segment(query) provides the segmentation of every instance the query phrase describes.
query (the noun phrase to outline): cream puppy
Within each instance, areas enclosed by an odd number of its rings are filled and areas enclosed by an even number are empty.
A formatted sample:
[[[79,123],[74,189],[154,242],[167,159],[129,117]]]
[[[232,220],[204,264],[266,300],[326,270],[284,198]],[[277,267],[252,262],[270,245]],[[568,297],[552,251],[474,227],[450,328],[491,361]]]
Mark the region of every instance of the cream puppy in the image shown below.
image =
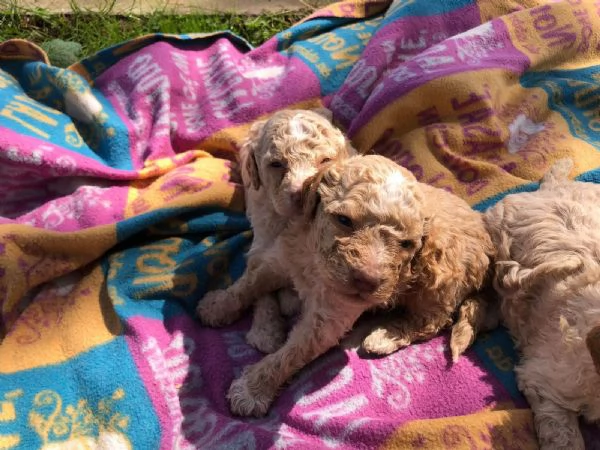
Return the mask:
[[[420,187],[412,174],[385,157],[370,155],[353,157],[328,164],[306,183],[302,202],[306,217],[293,219],[264,252],[253,254],[242,277],[226,290],[208,292],[200,302],[198,311],[203,324],[222,325],[233,322],[254,299],[286,286],[294,286],[302,300],[302,313],[283,346],[257,363],[246,368],[240,378],[233,382],[227,395],[232,413],[244,416],[263,416],[286,381],[307,364],[337,344],[364,311],[393,303],[398,281],[412,270],[411,261],[421,248],[426,224],[422,211],[423,198]]]
[[[268,119],[254,122],[239,154],[242,178],[246,197],[246,211],[254,231],[254,237],[248,256],[249,260],[272,246],[274,239],[284,228],[291,217],[301,214],[301,189],[306,179],[314,175],[323,164],[351,156],[356,153],[342,132],[331,123],[331,112],[323,108],[312,110],[279,110]],[[290,287],[278,291],[280,304],[273,293],[268,293],[256,299],[252,326],[246,337],[247,342],[262,352],[271,353],[280,347],[286,340],[285,323],[280,313],[290,315],[297,311],[299,304],[296,293]]]
[[[515,369],[519,386],[531,405],[540,446],[544,449],[584,450],[585,446],[578,424],[578,414],[592,422],[600,421],[600,184],[569,181],[567,177],[572,167],[571,160],[559,160],[545,176],[538,191],[509,195],[485,213],[486,223],[498,251],[494,285],[501,298],[501,315],[523,357]]]

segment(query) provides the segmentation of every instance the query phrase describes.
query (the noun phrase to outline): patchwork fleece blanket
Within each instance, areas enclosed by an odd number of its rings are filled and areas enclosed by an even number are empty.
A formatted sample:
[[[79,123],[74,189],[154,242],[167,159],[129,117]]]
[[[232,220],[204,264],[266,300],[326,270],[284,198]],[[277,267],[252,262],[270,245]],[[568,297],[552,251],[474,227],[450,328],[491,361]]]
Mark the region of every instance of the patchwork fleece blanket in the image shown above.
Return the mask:
[[[422,181],[452,191],[482,211],[508,193],[536,189],[538,179],[556,158],[572,156],[578,180],[600,182],[600,41],[600,8],[595,1],[430,0],[356,1],[333,3],[256,48],[227,32],[209,35],[150,35],[109,48],[65,70],[51,66],[41,50],[29,42],[13,40],[0,44],[0,448],[211,449],[265,449],[536,448],[531,412],[517,388],[512,369],[517,359],[510,339],[503,328],[481,337],[457,364],[449,363],[446,334],[380,359],[362,360],[352,347],[334,349],[301,371],[262,420],[231,417],[224,396],[234,376],[262,356],[243,341],[249,318],[224,329],[204,329],[194,317],[194,306],[205,291],[228,285],[244,270],[244,256],[252,237],[234,164],[237,150],[251,122],[285,107],[327,106],[360,151],[383,153],[411,170]],[[582,423],[589,448],[599,448],[600,430]]]

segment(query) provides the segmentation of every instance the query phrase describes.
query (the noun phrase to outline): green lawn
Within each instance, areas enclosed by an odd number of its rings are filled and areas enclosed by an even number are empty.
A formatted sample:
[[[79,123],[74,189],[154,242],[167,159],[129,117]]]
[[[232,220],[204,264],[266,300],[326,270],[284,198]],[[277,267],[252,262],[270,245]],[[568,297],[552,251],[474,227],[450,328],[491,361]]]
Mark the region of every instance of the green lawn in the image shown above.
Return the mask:
[[[78,42],[82,47],[80,56],[85,57],[113,44],[145,34],[158,32],[171,33],[210,32],[228,29],[244,38],[255,46],[260,44],[278,32],[287,28],[297,21],[309,14],[309,11],[252,16],[234,14],[206,15],[199,14],[173,15],[161,10],[146,16],[140,16],[131,14],[115,16],[108,11],[102,12],[92,12],[82,11],[75,8],[73,14],[52,14],[44,10],[24,10],[13,3],[3,7],[0,1],[0,41],[12,38],[20,38],[27,39],[40,45],[52,39],[59,39]]]

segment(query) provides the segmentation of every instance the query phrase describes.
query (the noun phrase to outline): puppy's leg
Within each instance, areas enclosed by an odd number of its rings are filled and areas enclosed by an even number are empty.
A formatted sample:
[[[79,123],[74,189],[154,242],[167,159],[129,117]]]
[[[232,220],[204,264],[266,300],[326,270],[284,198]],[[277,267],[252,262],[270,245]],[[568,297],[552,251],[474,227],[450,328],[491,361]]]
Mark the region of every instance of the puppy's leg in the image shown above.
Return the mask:
[[[281,314],[287,317],[290,317],[300,313],[301,307],[301,302],[298,294],[296,290],[292,288],[281,288],[277,293],[278,298],[280,307]]]
[[[250,329],[246,336],[246,341],[255,348],[264,353],[272,353],[281,347],[286,340],[285,323],[281,315],[278,301],[273,294],[268,294],[258,298],[255,304],[252,324]]]
[[[479,332],[491,330],[497,327],[500,321],[500,317],[499,302],[489,298],[484,294],[479,294],[468,298],[463,301],[459,308],[457,321],[452,327],[450,342],[450,346],[453,362],[456,362],[460,356],[471,346]]]
[[[555,250],[557,251],[548,252],[546,260],[532,269],[521,266],[517,261],[498,261],[496,264],[497,277],[503,290],[527,290],[532,288],[540,281],[545,281],[551,278],[557,279],[564,278],[581,270],[584,264],[583,260],[580,255],[567,250]]]
[[[267,356],[257,363],[246,368],[240,377],[233,382],[227,395],[232,413],[241,416],[253,416],[260,417],[265,415],[276,397],[281,386],[291,377],[307,364],[337,344],[342,337],[360,315],[360,311],[338,311],[328,310],[321,308],[305,311],[292,330],[286,343],[277,351]],[[337,317],[331,321],[329,317]]]
[[[284,343],[287,337],[286,332],[286,325],[282,315],[289,317],[298,313],[301,308],[299,296],[293,288],[289,287],[284,287],[276,292],[276,299],[272,294],[259,298],[255,305],[254,316],[251,329],[246,336],[246,341],[251,345],[260,351],[266,353],[272,353],[281,347]]]
[[[217,290],[208,292],[201,300],[198,305],[196,311],[203,324],[215,327],[228,325],[238,319],[245,310],[259,297],[275,290],[287,284],[286,280],[275,269],[275,264],[261,258],[255,257],[248,261],[247,269],[238,280],[225,290]]]
[[[541,450],[585,450],[585,444],[579,427],[577,413],[567,410],[550,400],[540,395],[537,387],[523,380],[523,373],[519,374],[519,386],[529,403],[533,412],[536,431]]]
[[[362,347],[366,352],[381,355],[387,355],[407,346],[416,341],[422,341],[435,337],[442,329],[451,325],[451,320],[449,314],[444,311],[440,311],[433,313],[425,314],[421,311],[413,312],[407,310],[406,314],[402,317],[394,318],[387,318],[381,323],[363,340]]]

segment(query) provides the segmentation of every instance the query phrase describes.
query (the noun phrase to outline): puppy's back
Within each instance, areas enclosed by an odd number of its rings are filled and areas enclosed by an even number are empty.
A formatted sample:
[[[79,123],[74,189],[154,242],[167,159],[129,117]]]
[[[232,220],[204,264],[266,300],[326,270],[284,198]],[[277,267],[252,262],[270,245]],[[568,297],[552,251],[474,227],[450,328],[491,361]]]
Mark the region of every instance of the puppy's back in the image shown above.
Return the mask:
[[[524,266],[531,268],[548,261],[549,257],[556,252],[562,255],[566,252],[583,255],[593,252],[600,256],[600,186],[591,183],[577,182],[567,182],[548,186],[535,192],[514,194],[509,195],[485,213],[484,218],[487,227],[498,250],[498,258],[515,261]]]
[[[518,336],[528,336],[531,331],[528,324],[530,319],[538,314],[538,302],[550,297],[546,290],[563,280],[573,276],[580,276],[587,270],[596,270],[600,260],[600,186],[592,183],[577,182],[564,179],[553,170],[553,174],[542,179],[542,188],[535,192],[521,193],[508,195],[484,214],[484,220],[498,253],[494,281],[495,288],[503,298],[502,314],[511,331]],[[595,349],[600,346],[595,337],[590,341]]]

